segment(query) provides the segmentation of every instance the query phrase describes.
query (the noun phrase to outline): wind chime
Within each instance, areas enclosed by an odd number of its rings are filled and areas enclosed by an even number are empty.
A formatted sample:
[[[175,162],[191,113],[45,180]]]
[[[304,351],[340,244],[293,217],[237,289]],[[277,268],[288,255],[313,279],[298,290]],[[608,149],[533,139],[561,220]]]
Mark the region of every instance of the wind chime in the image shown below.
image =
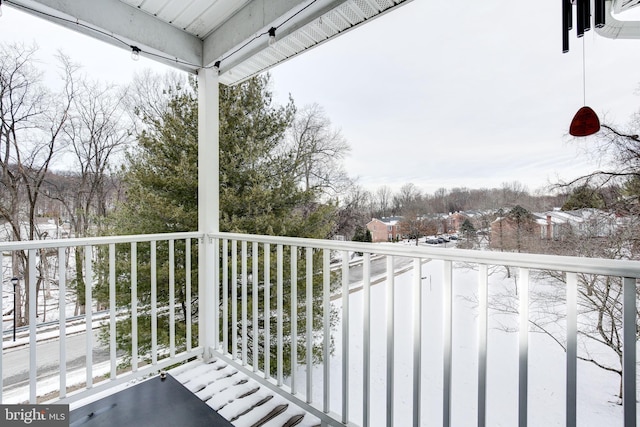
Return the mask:
[[[578,38],[583,38],[585,32],[591,30],[591,0],[562,0],[562,28],[563,32],[562,43],[563,54],[569,51],[569,33],[573,26],[573,6],[576,5],[576,30]],[[588,136],[597,133],[600,129],[600,122],[597,115],[592,108],[586,105],[586,91],[584,38],[583,40],[583,102],[584,106],[580,108],[573,118],[570,125],[569,133],[574,136],[581,137]],[[605,0],[594,0],[594,26],[601,29],[605,24]]]

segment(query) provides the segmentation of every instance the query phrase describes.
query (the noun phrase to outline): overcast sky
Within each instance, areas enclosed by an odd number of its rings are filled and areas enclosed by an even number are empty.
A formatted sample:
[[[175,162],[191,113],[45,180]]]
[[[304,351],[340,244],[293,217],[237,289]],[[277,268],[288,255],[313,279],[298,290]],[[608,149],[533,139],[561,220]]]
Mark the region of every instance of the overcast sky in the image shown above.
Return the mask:
[[[271,72],[277,99],[284,103],[290,93],[298,106],[317,102],[353,148],[346,167],[369,190],[385,184],[395,189],[409,181],[428,193],[442,187],[499,187],[505,182],[518,181],[533,190],[564,179],[570,179],[599,167],[587,153],[593,137],[577,140],[568,135],[569,122],[583,103],[583,41],[572,32],[570,53],[561,54],[560,1],[517,2],[502,0],[487,0],[480,2],[441,2],[429,0],[416,0],[275,68]],[[606,123],[627,124],[640,105],[637,89],[640,82],[640,40],[608,40],[591,31],[584,37],[586,64],[586,101]],[[106,45],[3,6],[4,15],[0,20],[0,38],[4,41],[21,40],[38,42],[44,62],[48,53],[60,48],[85,67],[88,74],[108,81],[127,82],[135,72],[151,66],[159,70],[167,69],[143,58],[137,62],[131,61],[128,51]]]

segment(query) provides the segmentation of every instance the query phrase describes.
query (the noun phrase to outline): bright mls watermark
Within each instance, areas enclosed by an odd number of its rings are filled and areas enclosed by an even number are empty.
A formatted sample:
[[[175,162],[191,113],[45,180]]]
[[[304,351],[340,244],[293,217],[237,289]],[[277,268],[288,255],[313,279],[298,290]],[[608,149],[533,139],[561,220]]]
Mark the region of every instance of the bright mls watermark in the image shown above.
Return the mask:
[[[69,427],[69,405],[0,405],[0,426],[5,427],[29,426],[40,427]]]

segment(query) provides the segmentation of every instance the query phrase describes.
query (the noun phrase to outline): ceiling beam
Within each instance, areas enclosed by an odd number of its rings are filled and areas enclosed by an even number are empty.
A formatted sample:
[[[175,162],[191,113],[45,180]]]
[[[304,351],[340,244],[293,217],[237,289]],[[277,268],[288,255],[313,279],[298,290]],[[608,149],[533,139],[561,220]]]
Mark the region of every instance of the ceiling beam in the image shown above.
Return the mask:
[[[202,40],[118,0],[6,0],[2,3],[47,20],[130,51],[129,45],[137,46],[142,50],[142,54],[151,53],[152,58],[188,71],[194,71],[202,66]]]
[[[253,0],[232,17],[206,37],[204,41],[203,58],[203,64],[208,67],[224,56],[247,43],[248,44],[221,65],[223,71],[233,64],[238,64],[258,51],[267,47],[268,38],[264,36],[250,43],[256,36],[272,27],[279,27],[287,19],[295,14],[300,12],[296,19],[288,22],[286,27],[278,28],[277,36],[284,36],[303,26],[332,9],[346,2],[348,0],[316,0],[312,5],[310,0]],[[308,5],[311,6],[301,12],[300,11]]]

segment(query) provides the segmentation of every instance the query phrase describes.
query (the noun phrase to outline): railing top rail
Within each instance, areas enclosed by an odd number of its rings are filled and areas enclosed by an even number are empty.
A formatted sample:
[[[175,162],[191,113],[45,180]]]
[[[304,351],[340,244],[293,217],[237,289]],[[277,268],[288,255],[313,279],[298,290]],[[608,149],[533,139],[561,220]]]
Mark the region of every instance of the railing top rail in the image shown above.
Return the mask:
[[[123,243],[140,242],[157,241],[178,240],[190,238],[200,238],[204,237],[204,233],[198,232],[181,232],[177,233],[163,233],[153,234],[114,236],[92,237],[81,238],[59,239],[34,240],[30,241],[14,241],[0,242],[0,251],[7,251],[37,249],[47,248],[70,247],[90,245],[105,245],[115,243]]]
[[[640,278],[640,261],[607,259],[522,253],[471,250],[452,248],[436,248],[421,246],[375,243],[352,242],[329,240],[229,233],[207,233],[208,238],[226,239],[253,242],[277,244],[343,251],[354,251],[396,256],[426,258],[492,265],[503,265],[543,270],[597,274],[626,277]]]
[[[640,278],[640,261],[608,259],[521,253],[469,250],[453,248],[436,248],[421,246],[375,243],[352,242],[329,240],[219,232],[206,234],[210,238],[288,245],[342,251],[354,251],[397,256],[427,258],[492,265],[504,265],[536,269],[609,275],[616,276]],[[0,251],[6,251],[51,248],[138,242],[175,240],[205,237],[204,232],[181,232],[120,236],[113,236],[25,241],[0,242]]]

